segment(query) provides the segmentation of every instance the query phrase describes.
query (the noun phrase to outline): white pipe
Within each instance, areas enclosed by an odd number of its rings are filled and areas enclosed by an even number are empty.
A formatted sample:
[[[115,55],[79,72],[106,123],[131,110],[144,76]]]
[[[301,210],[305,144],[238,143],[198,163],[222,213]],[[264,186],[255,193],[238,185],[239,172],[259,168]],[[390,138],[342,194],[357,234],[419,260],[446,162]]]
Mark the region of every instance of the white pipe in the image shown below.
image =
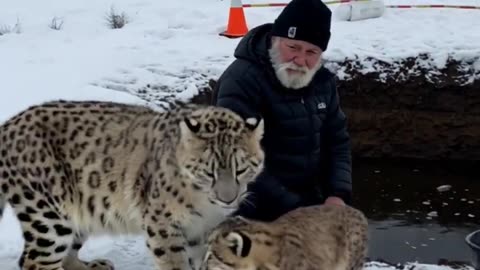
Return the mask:
[[[385,7],[383,0],[374,0],[370,1],[354,1],[342,4],[339,5],[335,10],[334,14],[337,19],[344,21],[355,21],[368,19],[381,17],[384,13]]]

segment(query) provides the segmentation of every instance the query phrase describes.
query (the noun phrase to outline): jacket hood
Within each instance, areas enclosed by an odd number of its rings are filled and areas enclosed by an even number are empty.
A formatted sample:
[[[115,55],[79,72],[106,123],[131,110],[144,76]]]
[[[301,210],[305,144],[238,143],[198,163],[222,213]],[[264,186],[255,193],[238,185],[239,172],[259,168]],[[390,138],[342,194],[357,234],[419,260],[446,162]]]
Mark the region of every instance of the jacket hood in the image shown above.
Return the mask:
[[[269,55],[268,50],[271,44],[270,37],[270,32],[272,28],[273,24],[272,23],[268,23],[256,27],[250,30],[241,40],[237,46],[234,52],[234,56],[239,59],[243,59],[252,62],[263,65],[270,65],[270,59]]]

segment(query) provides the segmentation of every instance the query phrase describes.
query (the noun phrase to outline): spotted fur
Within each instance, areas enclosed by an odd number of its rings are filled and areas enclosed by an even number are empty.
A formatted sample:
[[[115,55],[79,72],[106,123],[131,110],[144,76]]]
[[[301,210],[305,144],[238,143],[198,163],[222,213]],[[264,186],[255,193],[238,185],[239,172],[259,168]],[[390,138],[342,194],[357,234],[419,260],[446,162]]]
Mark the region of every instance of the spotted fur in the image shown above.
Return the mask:
[[[20,268],[26,270],[62,270],[113,269],[111,262],[103,260],[85,262],[78,260],[78,252],[87,238],[92,235],[143,234],[155,260],[158,270],[179,270],[190,269],[193,259],[201,259],[201,249],[204,234],[230,214],[245,196],[246,186],[263,167],[263,153],[259,143],[263,133],[263,122],[252,119],[244,120],[230,110],[218,107],[187,105],[164,112],[159,112],[140,106],[106,102],[88,101],[54,101],[31,107],[8,120],[0,128],[0,210],[6,201],[12,206],[21,224],[25,245],[19,263]]]
[[[250,220],[240,217],[232,217],[223,222],[213,230],[208,241],[208,250],[203,261],[202,270],[315,270],[321,269],[342,270],[361,270],[367,254],[368,230],[367,220],[361,212],[348,206],[332,206],[323,205],[298,208],[271,222],[263,222]]]

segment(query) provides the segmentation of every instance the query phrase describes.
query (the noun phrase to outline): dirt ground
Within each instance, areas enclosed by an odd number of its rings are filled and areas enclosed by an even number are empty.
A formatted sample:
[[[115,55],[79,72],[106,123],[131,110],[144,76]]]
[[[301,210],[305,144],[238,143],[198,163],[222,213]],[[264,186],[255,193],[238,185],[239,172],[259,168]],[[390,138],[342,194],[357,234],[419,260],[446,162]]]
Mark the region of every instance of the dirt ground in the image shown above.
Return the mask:
[[[429,70],[418,63],[419,59],[428,59],[428,55],[421,55],[417,58],[409,58],[400,63],[389,64],[378,61],[374,66],[381,66],[382,73],[374,72],[363,74],[357,71],[358,62],[350,61],[335,64],[346,67],[346,72],[351,78],[347,80],[338,80],[337,84],[342,106],[348,118],[353,147],[353,154],[358,157],[407,158],[473,160],[480,160],[480,100],[480,79],[469,82],[474,74],[480,78],[473,67],[474,63],[449,60],[445,68],[440,70]],[[211,98],[211,88],[206,88],[191,100],[197,103],[209,103]],[[216,78],[211,78],[209,85],[213,88]],[[388,74],[385,81],[381,81],[382,75]]]
[[[444,69],[434,71],[418,67],[417,59],[411,58],[405,60],[397,71],[393,65],[383,64],[385,70],[390,73],[386,82],[379,82],[380,73],[359,74],[352,66],[349,72],[352,76],[353,80],[337,82],[343,108],[348,116],[355,154],[364,157],[405,157],[435,159],[455,159],[480,160],[480,85],[480,78],[470,83],[466,82],[476,72],[470,64],[450,60]],[[408,72],[414,70],[413,74]]]

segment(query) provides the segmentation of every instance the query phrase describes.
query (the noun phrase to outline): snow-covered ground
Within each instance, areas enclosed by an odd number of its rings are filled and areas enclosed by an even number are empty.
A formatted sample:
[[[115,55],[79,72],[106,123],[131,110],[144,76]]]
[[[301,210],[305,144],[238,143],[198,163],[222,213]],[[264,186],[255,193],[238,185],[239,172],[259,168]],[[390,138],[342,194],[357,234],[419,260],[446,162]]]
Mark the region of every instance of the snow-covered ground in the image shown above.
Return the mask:
[[[232,53],[239,39],[228,39],[217,35],[226,27],[230,0],[192,0],[172,1],[126,0],[70,1],[52,0],[40,1],[18,0],[14,1],[0,0],[0,29],[11,28],[12,33],[0,36],[0,56],[1,92],[5,93],[0,102],[0,120],[29,104],[53,97],[81,98],[85,97],[110,98],[111,93],[104,89],[115,89],[128,93],[140,93],[145,90],[159,98],[189,97],[197,92],[197,86],[207,83],[204,76],[215,77],[233,60]],[[477,59],[477,68],[480,72],[480,30],[479,10],[431,9],[387,9],[382,18],[355,22],[333,21],[332,39],[324,58],[329,61],[341,61],[345,59],[363,59],[371,57],[389,62],[427,52],[435,56],[435,62],[427,61],[421,64],[443,67],[448,57]],[[247,24],[249,28],[275,19],[282,7],[245,8]],[[117,13],[125,12],[130,22],[122,29],[109,29],[104,18],[112,6]],[[387,4],[430,3],[480,5],[480,0],[447,1],[437,0],[423,0],[386,0]],[[61,30],[52,30],[49,26],[55,17],[63,23]],[[376,68],[365,61],[361,69],[370,70]],[[264,3],[268,0],[250,0],[243,3]],[[114,93],[120,99],[125,93]],[[339,77],[345,76],[339,69]]]
[[[221,37],[217,34],[225,29],[228,18],[229,0],[184,0],[178,1],[156,0],[77,1],[49,0],[39,1],[17,0],[0,0],[0,122],[32,104],[53,99],[92,99],[161,105],[172,100],[189,98],[212,77],[219,76],[224,68],[233,60],[233,51],[239,40]],[[475,68],[480,72],[480,10],[430,9],[387,9],[382,18],[353,22],[333,21],[333,35],[325,59],[332,62],[354,59],[372,58],[390,62],[424,53],[433,54],[435,60],[422,63],[439,68],[444,66],[448,57],[470,60]],[[142,240],[137,238],[119,239],[102,238],[89,241],[82,253],[85,258],[104,257],[112,259],[120,269],[153,269]],[[14,270],[23,242],[16,219],[7,211],[6,216],[0,224],[0,270]],[[245,8],[248,28],[273,20],[282,8]],[[117,13],[125,12],[129,21],[123,29],[109,29],[104,18],[112,6]],[[424,1],[386,0],[387,4],[455,4],[480,5],[480,0],[449,1],[433,0]],[[59,31],[49,27],[55,17],[62,25]],[[362,70],[367,71],[375,68],[365,61]],[[250,0],[243,3],[264,3],[272,1],[260,0]],[[440,266],[417,265],[431,270]],[[341,69],[337,75],[345,77]],[[379,265],[368,265],[373,269]]]

